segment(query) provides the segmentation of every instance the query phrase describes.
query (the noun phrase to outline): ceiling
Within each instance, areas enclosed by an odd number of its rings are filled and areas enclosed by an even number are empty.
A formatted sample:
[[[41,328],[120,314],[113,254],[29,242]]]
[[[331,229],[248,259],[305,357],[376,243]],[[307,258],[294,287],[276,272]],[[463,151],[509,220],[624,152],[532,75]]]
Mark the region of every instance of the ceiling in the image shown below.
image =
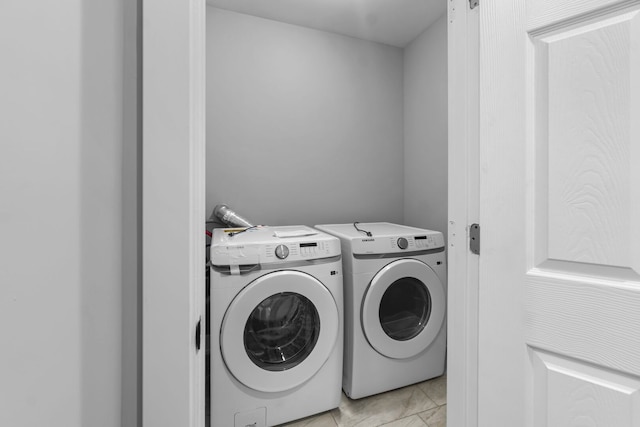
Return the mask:
[[[446,12],[446,0],[207,0],[208,5],[219,8],[287,23],[345,35],[403,48]]]

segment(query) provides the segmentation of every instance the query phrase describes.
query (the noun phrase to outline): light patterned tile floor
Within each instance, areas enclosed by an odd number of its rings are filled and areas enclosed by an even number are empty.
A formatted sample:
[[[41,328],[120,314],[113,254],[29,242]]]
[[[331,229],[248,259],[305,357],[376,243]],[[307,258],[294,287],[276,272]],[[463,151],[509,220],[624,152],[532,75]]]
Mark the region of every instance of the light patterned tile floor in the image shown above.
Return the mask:
[[[446,375],[417,384],[380,394],[357,400],[352,400],[343,395],[339,408],[300,420],[281,425],[281,427],[446,427]]]

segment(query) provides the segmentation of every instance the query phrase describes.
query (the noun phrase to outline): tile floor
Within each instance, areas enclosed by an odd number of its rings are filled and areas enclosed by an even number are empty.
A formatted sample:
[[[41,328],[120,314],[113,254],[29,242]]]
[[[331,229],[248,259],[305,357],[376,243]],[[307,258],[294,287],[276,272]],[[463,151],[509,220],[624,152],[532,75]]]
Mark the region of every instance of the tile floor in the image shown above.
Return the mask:
[[[300,420],[281,425],[281,427],[446,427],[446,375],[440,377],[417,384],[369,397],[356,400],[350,400],[343,394],[339,408]]]

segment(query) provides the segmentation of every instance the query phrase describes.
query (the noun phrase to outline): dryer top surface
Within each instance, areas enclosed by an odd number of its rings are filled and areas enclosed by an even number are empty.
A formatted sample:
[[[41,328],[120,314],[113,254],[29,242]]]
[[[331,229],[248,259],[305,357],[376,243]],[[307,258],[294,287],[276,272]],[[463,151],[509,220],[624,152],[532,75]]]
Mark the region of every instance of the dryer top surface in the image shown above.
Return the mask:
[[[364,231],[369,231],[372,235],[371,237],[406,237],[418,235],[436,235],[441,233],[436,231],[385,222],[375,222],[371,223],[356,223],[358,228],[363,231],[357,230],[353,223],[341,224],[328,224],[314,226],[318,229],[343,238],[354,239],[359,239],[367,236]]]
[[[444,239],[442,233],[436,231],[383,222],[375,223],[357,223],[358,230],[353,223],[345,224],[337,224],[317,225],[316,228],[340,238],[349,248],[352,254],[400,254],[410,252],[436,250],[444,247]]]

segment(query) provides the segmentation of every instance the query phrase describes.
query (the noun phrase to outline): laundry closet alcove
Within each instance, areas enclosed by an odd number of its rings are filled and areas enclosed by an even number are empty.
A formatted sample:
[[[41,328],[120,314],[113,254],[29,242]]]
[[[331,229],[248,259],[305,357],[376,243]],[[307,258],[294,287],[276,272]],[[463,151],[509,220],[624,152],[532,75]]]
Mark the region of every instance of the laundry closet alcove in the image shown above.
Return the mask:
[[[437,230],[447,234],[447,21],[444,2],[439,6],[407,8],[383,36],[374,32],[376,19],[391,18],[364,13],[353,24],[363,27],[337,30],[332,22],[341,21],[340,17],[327,18],[327,22],[314,21],[306,27],[304,18],[291,19],[290,13],[264,10],[252,2],[209,1],[206,15],[206,201],[207,215],[218,203],[226,203],[255,224],[278,225],[389,221]],[[251,420],[262,415],[247,413]]]
[[[200,425],[189,409],[200,406],[199,366],[205,358],[180,344],[201,317],[200,297],[199,238],[193,234],[216,203],[225,202],[253,222],[274,225],[384,220],[443,231],[447,229],[447,187],[452,185],[447,176],[447,100],[448,74],[463,68],[447,67],[447,50],[453,48],[446,31],[467,26],[462,0],[455,1],[461,21],[448,21],[444,9],[401,47],[284,23],[227,10],[194,0],[186,4],[169,0],[161,5],[145,1],[143,121],[144,151],[143,252],[143,419],[155,425]],[[224,29],[224,21],[212,30],[210,15],[214,9],[237,18],[232,32],[214,38],[215,31]],[[209,53],[215,45],[246,65],[232,67]],[[212,96],[214,74],[227,98]],[[358,23],[375,22],[377,16],[357,13]],[[460,45],[453,44],[456,63],[465,63]],[[259,69],[248,82],[234,81],[252,69]],[[287,57],[285,47],[298,44],[295,58]],[[267,47],[269,32],[281,42]],[[250,47],[243,57],[235,42]],[[453,219],[463,222],[461,205]],[[258,20],[268,29],[257,34]],[[247,62],[250,56],[263,60],[258,64]],[[455,135],[466,127],[448,127]],[[169,227],[161,236],[151,231]],[[466,95],[453,96],[461,104]],[[184,284],[183,290],[175,288],[177,281]],[[167,373],[167,363],[176,368]],[[311,74],[293,72],[307,69]],[[328,22],[339,21],[335,15]]]

